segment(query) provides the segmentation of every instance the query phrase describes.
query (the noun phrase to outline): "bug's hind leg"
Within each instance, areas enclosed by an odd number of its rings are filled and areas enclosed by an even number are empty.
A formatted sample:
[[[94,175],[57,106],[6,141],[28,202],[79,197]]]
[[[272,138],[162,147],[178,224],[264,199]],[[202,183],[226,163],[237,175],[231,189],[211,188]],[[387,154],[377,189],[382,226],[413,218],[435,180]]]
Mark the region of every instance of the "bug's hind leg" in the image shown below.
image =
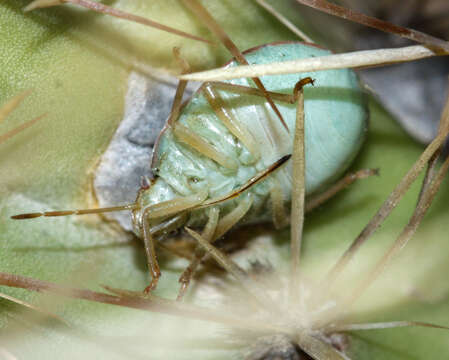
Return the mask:
[[[289,286],[289,300],[292,305],[296,303],[298,299],[299,279],[299,263],[301,250],[304,216],[305,194],[305,163],[304,122],[305,118],[304,109],[304,98],[303,87],[308,84],[313,84],[313,80],[309,77],[299,81],[294,88],[294,96],[297,102],[297,106],[295,130],[293,143],[292,166],[292,187],[291,224],[291,264]]]
[[[248,62],[231,39],[213,17],[201,3],[196,0],[183,0],[184,4],[192,10],[198,17],[209,29],[214,35],[218,37],[223,44],[240,64],[244,65],[248,65]],[[268,93],[262,82],[257,76],[251,79],[257,87],[263,92],[264,96],[286,130],[288,132],[288,127],[279,110]]]
[[[337,278],[346,267],[357,251],[370,237],[385,220],[393,210],[425,167],[433,162],[434,157],[444,143],[449,133],[449,98],[448,98],[441,118],[439,131],[436,137],[426,148],[415,163],[384,202],[377,212],[345,252],[332,267],[323,281],[323,288],[327,288],[334,284]],[[434,195],[432,192],[438,190],[439,185],[436,177],[435,178],[432,191],[429,189],[428,180],[423,184],[425,190],[421,192],[419,199],[422,209],[416,209],[411,221],[404,230],[404,239],[409,239],[416,229],[417,224],[420,222],[431,202]],[[438,177],[443,176],[442,168]],[[425,197],[423,193],[429,193]]]

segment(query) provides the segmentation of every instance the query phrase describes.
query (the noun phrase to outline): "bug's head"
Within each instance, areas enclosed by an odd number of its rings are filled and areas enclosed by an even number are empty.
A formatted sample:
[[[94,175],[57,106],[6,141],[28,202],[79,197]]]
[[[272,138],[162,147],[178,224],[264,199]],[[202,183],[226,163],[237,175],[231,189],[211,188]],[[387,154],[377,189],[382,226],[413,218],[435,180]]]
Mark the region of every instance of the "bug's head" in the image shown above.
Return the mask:
[[[149,230],[152,235],[165,235],[175,231],[183,227],[186,223],[188,219],[188,213],[184,210],[188,209],[189,197],[181,197],[160,177],[155,179],[145,179],[142,183],[141,187],[138,192],[134,208],[132,211],[133,232],[139,237],[143,237],[143,232],[145,225]]]

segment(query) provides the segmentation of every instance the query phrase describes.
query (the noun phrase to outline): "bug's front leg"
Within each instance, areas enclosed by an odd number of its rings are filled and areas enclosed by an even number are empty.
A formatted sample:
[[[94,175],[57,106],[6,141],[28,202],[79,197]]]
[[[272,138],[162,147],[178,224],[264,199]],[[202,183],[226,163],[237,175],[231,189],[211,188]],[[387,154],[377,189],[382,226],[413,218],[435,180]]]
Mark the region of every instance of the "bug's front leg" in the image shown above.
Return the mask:
[[[148,207],[143,213],[142,238],[144,242],[144,246],[147,257],[147,262],[150,273],[152,278],[150,284],[143,290],[147,294],[156,288],[159,279],[161,275],[160,268],[156,257],[155,248],[155,241],[151,234],[150,230],[149,217],[149,212],[152,207]]]

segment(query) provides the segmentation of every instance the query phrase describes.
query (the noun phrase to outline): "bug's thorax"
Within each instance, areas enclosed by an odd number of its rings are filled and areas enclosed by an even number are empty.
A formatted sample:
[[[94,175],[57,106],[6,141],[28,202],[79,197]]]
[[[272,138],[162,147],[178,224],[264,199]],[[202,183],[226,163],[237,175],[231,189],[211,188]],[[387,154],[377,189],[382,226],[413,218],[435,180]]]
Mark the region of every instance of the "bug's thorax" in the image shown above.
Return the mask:
[[[143,220],[143,216],[149,216],[144,212],[147,210],[151,210],[155,205],[168,202],[179,196],[172,189],[163,179],[157,178],[149,181],[148,185],[143,186],[139,189],[135,204],[136,206],[132,213],[133,232],[140,237],[142,236]],[[179,214],[173,214],[173,216],[167,216],[157,217],[151,220],[151,233],[155,234],[162,233],[166,233],[177,229],[185,224],[186,217]]]

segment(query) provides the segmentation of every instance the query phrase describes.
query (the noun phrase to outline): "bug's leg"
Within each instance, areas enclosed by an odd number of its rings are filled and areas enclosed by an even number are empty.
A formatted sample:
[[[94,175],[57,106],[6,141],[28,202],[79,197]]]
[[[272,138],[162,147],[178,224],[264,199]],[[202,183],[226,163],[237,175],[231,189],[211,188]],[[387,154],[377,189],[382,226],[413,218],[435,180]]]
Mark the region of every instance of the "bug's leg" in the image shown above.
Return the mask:
[[[149,221],[148,216],[148,212],[149,208],[143,212],[143,217],[141,233],[144,244],[145,251],[147,259],[147,263],[151,276],[151,281],[149,285],[143,290],[146,295],[156,288],[161,274],[160,268],[157,259],[155,249],[155,241],[151,234]]]
[[[289,222],[288,217],[286,210],[284,206],[284,197],[283,190],[279,181],[274,175],[271,179],[270,195],[272,207],[272,211],[273,223],[276,229],[280,229],[288,225]]]
[[[212,85],[216,88],[221,90],[225,90],[231,92],[239,94],[250,95],[264,97],[264,93],[260,89],[248,86],[234,84],[225,82],[215,81],[211,81],[207,83]],[[293,95],[289,94],[278,93],[278,92],[267,91],[271,98],[278,101],[291,104],[295,103],[295,99]]]
[[[204,239],[201,235],[186,227],[186,230],[193,238],[197,240],[201,247],[203,247],[206,252],[215,259],[215,261],[219,264],[237,280],[241,288],[258,304],[266,311],[277,312],[278,308],[277,306],[266,293],[263,288],[260,287],[258,283],[248,276],[247,272],[243,269],[226,255],[212,244]]]
[[[165,217],[179,213],[192,208],[204,202],[208,195],[208,191],[206,190],[196,194],[159,203],[149,206],[143,210],[141,220],[141,237],[143,240],[147,259],[147,263],[152,279],[150,284],[143,291],[147,294],[156,288],[159,279],[161,274],[155,251],[155,240],[151,232],[150,220],[158,218]]]
[[[178,301],[182,299],[186,293],[191,280],[196,270],[200,264],[204,257],[205,251],[201,248],[196,247],[194,257],[188,266],[184,271],[180,277],[178,282],[182,284],[181,285],[177,298]],[[218,222],[219,216],[219,208],[214,207],[209,210],[209,218],[207,223],[201,235],[203,239],[209,242],[213,241],[213,236],[216,230]]]
[[[43,8],[61,5],[67,3],[89,9],[95,12],[106,14],[118,18],[123,19],[137,23],[163,31],[183,37],[207,43],[211,43],[211,41],[205,39],[176,29],[143,17],[131,14],[121,10],[110,7],[101,3],[89,0],[35,0],[25,7],[23,11],[31,11],[39,8]]]
[[[312,78],[305,78],[297,83],[294,89],[294,95],[297,101],[297,106],[295,130],[293,143],[292,166],[292,189],[291,222],[291,264],[289,284],[289,300],[292,305],[296,303],[298,298],[299,283],[299,263],[301,250],[304,215],[305,193],[305,153],[304,130],[304,98],[303,87],[307,84],[313,83]]]
[[[220,197],[211,199],[201,204],[198,208],[202,208],[209,207],[233,198],[237,197],[257,183],[261,181],[278,169],[288,161],[291,157],[291,155],[285,155],[267,168],[261,171],[251,178],[244,184],[240,186],[240,187],[225,195]]]
[[[246,127],[235,117],[225,104],[222,98],[210,83],[206,83],[203,89],[203,94],[218,118],[221,120],[226,127],[235,137],[239,139],[256,160],[260,157],[260,152],[258,145],[253,137]]]
[[[243,65],[249,65],[245,58],[233,42],[221,27],[206,9],[196,0],[182,0],[203,22],[207,26],[211,32],[215,34],[226,47],[238,62]],[[280,120],[287,132],[289,131],[287,125],[278,109],[259,78],[255,77],[256,78],[252,78],[253,81],[259,89],[263,92],[265,97],[273,110],[276,114]]]
[[[350,305],[356,301],[366,290],[380,275],[398,254],[407,244],[413,236],[428,210],[436,195],[449,169],[449,156],[442,164],[440,169],[435,175],[431,184],[422,193],[415,210],[407,225],[406,226],[390,248],[376,265],[367,277],[348,299],[345,303]]]
[[[331,269],[324,280],[323,284],[323,288],[327,288],[334,283],[336,279],[356,253],[359,248],[377,229],[396,206],[429,161],[433,158],[435,153],[439,151],[449,133],[449,96],[440,122],[440,128],[438,133],[434,140],[429,144],[415,163],[388,197],[374,216],[345,252]],[[415,210],[412,223],[408,224],[403,234],[406,238],[399,237],[402,239],[408,238],[413,234],[416,229],[416,222],[420,222],[426,211],[420,211],[417,214]],[[422,210],[426,210],[432,200],[432,194],[429,189],[426,201],[422,203]],[[438,182],[434,182],[432,191],[437,191],[439,186]],[[439,174],[443,176],[442,169]]]
[[[215,147],[187,127],[181,124],[176,122],[179,116],[183,94],[187,84],[187,81],[181,80],[178,85],[170,116],[167,123],[172,126],[174,135],[182,142],[188,145],[197,151],[221,165],[229,169],[236,170],[238,166],[237,162],[216,149]],[[182,74],[190,72],[190,66],[185,59],[181,58],[179,48],[174,48],[173,51],[175,59],[177,60],[182,70]]]
[[[188,82],[184,80],[180,80],[178,84],[170,115],[167,121],[168,125],[173,125],[176,121],[178,119],[184,93],[186,87]],[[173,53],[174,57],[181,69],[183,74],[190,72],[190,66],[186,60],[181,56],[180,52],[180,48],[174,46]]]
[[[305,207],[305,213],[309,212],[318,207],[341,191],[345,189],[356,181],[360,179],[364,179],[371,176],[378,175],[380,170],[376,169],[362,169],[356,172],[347,174],[344,178],[341,179],[322,193],[308,198]]]
[[[231,157],[227,156],[218,150],[212,145],[187,127],[178,123],[173,126],[173,132],[177,139],[191,147],[206,157],[207,157],[216,162],[224,167],[235,171],[238,167],[238,163]]]
[[[252,203],[252,198],[249,196],[240,201],[239,204],[233,210],[218,221],[218,209],[217,214],[211,213],[208,215],[210,216],[209,221],[202,235],[204,239],[212,243],[224,235],[236,224],[244,217],[251,207]],[[182,298],[186,291],[189,283],[195,272],[198,266],[204,258],[206,252],[203,248],[199,248],[195,253],[195,259],[184,272],[181,276],[179,280],[182,284],[178,297],[178,300]]]

